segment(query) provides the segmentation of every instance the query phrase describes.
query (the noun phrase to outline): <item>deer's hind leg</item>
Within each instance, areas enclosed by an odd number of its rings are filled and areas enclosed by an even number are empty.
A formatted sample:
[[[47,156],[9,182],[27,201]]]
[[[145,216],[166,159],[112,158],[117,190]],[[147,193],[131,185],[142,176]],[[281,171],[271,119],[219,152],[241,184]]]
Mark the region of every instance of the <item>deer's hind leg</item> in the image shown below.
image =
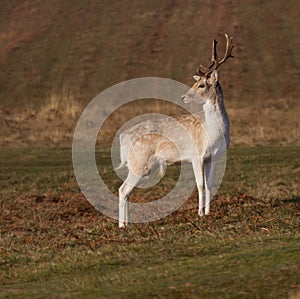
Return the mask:
[[[149,172],[148,168],[149,162],[149,157],[141,152],[138,151],[138,148],[132,148],[128,156],[128,169],[129,171],[127,177],[119,189],[119,227],[121,228],[127,226],[129,222],[129,197],[133,189],[138,186],[141,181],[147,176]],[[139,156],[134,155],[137,152],[139,152]]]
[[[123,184],[119,187],[119,226],[120,228],[128,225],[129,221],[129,198],[130,194],[135,187],[148,175],[151,169],[151,162],[152,150],[151,146],[142,142],[144,140],[137,140],[131,147],[128,153],[127,164],[129,172],[127,177]],[[145,139],[145,136],[140,137]]]
[[[119,228],[123,228],[128,225],[129,221],[129,198],[130,194],[132,191],[139,183],[142,178],[142,176],[135,175],[133,172],[129,171],[128,175],[126,179],[120,187],[119,190]]]

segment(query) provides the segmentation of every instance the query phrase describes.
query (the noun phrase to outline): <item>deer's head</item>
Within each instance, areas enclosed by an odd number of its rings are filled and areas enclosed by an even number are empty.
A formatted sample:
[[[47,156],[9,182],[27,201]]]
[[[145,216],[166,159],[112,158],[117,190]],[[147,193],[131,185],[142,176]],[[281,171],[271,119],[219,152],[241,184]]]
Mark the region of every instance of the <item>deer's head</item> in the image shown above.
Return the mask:
[[[227,44],[224,56],[221,59],[217,57],[217,49],[216,51],[217,42],[215,39],[213,40],[212,51],[212,59],[211,63],[207,68],[200,64],[200,68],[197,71],[197,75],[192,76],[196,82],[192,87],[186,94],[182,96],[182,100],[186,103],[193,101],[200,102],[215,101],[217,93],[222,93],[221,87],[218,81],[218,74],[217,70],[228,58],[233,57],[231,53],[233,48],[233,38],[225,34]]]

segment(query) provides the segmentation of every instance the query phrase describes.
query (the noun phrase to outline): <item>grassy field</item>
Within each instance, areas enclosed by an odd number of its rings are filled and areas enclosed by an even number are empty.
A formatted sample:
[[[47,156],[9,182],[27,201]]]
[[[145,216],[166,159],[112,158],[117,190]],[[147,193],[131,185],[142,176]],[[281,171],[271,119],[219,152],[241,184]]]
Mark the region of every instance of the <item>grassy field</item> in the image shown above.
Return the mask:
[[[201,219],[197,215],[197,195],[196,191],[178,211],[164,219],[153,223],[133,225],[125,230],[119,230],[116,222],[96,211],[81,195],[73,175],[70,148],[52,149],[1,150],[0,157],[1,168],[0,269],[1,298],[151,298],[298,298],[300,294],[300,271],[299,224],[300,208],[298,183],[300,162],[298,147],[276,147],[258,148],[233,148],[228,152],[227,168],[222,185],[212,203],[212,215]],[[107,179],[116,178],[107,157],[105,164],[99,167],[106,170]],[[151,196],[151,190],[136,189],[131,199],[143,198],[144,193]],[[109,156],[106,150],[98,149],[97,156]],[[113,191],[117,189],[118,181],[112,180],[110,186]],[[161,192],[160,184],[154,192],[156,196]],[[177,171],[175,165],[169,175]]]

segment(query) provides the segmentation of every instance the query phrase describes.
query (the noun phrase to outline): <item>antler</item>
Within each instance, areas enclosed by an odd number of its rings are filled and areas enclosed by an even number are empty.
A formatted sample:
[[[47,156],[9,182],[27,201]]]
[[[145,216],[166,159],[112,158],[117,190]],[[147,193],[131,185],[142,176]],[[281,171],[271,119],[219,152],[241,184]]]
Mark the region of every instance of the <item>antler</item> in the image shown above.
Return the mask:
[[[209,67],[207,68],[200,64],[200,68],[203,70],[197,69],[198,74],[202,76],[207,76],[220,67],[227,59],[231,57],[233,58],[232,54],[231,54],[234,47],[233,42],[233,37],[229,37],[225,32],[226,42],[226,48],[225,53],[222,59],[217,58],[217,52],[216,48],[218,43],[215,39],[213,40],[212,51],[212,61]]]

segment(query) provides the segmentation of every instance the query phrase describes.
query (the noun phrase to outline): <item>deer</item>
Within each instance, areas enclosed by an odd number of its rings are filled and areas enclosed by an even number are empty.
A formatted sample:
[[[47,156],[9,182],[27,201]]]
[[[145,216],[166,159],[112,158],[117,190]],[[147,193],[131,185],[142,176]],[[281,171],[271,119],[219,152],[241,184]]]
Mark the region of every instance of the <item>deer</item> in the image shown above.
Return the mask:
[[[129,225],[129,198],[133,189],[139,185],[142,180],[148,176],[153,166],[158,164],[160,168],[159,175],[164,176],[164,166],[183,161],[191,162],[198,192],[198,216],[210,215],[211,194],[215,170],[217,161],[228,149],[230,142],[230,125],[228,115],[225,108],[222,88],[219,82],[217,69],[232,56],[233,44],[233,38],[225,34],[226,42],[226,49],[222,59],[217,56],[217,40],[213,38],[211,64],[207,67],[201,65],[197,70],[197,75],[192,76],[196,82],[181,98],[184,104],[195,102],[202,102],[202,110],[195,115],[190,114],[176,116],[175,119],[185,130],[180,129],[167,119],[144,121],[126,130],[120,134],[120,158],[121,162],[118,169],[127,166],[128,170],[128,175],[119,189],[119,227],[123,228]],[[172,136],[177,140],[175,145],[169,137]]]

